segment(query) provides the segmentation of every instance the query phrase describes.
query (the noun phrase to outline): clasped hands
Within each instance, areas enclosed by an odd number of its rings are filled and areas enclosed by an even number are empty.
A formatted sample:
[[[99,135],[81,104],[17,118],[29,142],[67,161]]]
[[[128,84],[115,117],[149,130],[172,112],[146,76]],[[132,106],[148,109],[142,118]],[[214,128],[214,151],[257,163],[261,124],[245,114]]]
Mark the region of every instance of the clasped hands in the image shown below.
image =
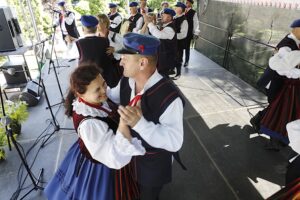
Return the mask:
[[[141,106],[129,106],[123,107],[125,106],[119,106],[118,111],[118,112],[120,115],[120,119],[127,125],[131,127],[131,128],[135,126],[141,118],[143,114],[142,115],[142,111],[140,107]]]

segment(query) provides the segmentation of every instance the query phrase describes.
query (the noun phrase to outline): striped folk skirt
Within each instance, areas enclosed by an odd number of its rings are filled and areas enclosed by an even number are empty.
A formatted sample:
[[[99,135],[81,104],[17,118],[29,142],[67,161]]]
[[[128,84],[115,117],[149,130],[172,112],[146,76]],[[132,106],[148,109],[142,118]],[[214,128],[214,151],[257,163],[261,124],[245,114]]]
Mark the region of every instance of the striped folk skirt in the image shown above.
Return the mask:
[[[262,132],[283,142],[287,145],[289,143],[288,134],[286,128],[286,124],[297,119],[300,119],[300,79],[286,79],[283,87],[273,102],[269,105],[265,114],[261,122],[261,132]]]

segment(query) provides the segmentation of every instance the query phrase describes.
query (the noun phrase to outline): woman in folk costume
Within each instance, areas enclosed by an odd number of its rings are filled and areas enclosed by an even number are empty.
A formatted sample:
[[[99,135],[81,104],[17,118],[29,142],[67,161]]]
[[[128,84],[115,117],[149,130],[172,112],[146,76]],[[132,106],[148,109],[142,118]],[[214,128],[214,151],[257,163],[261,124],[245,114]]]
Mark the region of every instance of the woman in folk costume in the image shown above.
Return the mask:
[[[119,116],[115,112],[113,104],[107,99],[106,92],[106,83],[95,66],[81,64],[72,74],[70,80],[70,90],[66,102],[66,114],[73,118],[73,122],[79,138],[71,147],[61,165],[45,189],[45,193],[48,199],[59,200],[75,199],[86,200],[116,200],[133,199],[137,197],[128,192],[125,197],[120,195],[120,191],[116,189],[115,184],[119,185],[115,177],[115,169],[119,169],[128,164],[134,155],[143,155],[145,151],[141,144],[141,141],[131,137],[128,127],[121,121],[118,125],[118,120]],[[127,188],[132,187],[128,181]],[[121,194],[127,193],[123,190]]]
[[[98,16],[97,14],[97,18],[99,22],[99,23],[97,27],[98,36],[101,37],[110,39],[109,40],[109,47],[106,52],[109,55],[113,55],[114,58],[118,61],[120,61],[122,55],[115,53],[116,51],[121,49],[123,45],[123,39],[121,35],[120,34],[109,30],[110,25],[110,21],[107,15],[103,14],[99,14]]]
[[[290,146],[298,155],[291,159],[289,164],[287,168],[286,179],[286,187],[282,189],[270,197],[269,200],[284,200],[291,199],[295,200],[300,199],[300,146],[300,120],[298,120],[288,123],[286,127],[289,135],[290,145],[289,143]]]
[[[293,28],[291,34],[286,36],[286,40],[281,41],[294,41],[292,42],[286,42],[286,45],[283,44],[279,50],[274,56],[270,58],[269,63],[270,68],[274,70],[283,77],[283,85],[281,89],[275,98],[268,107],[266,112],[261,122],[261,132],[265,133],[271,137],[272,141],[278,141],[284,144],[288,144],[289,142],[288,134],[286,128],[286,124],[297,119],[300,119],[300,71],[299,67],[300,61],[300,53],[299,49],[300,39],[300,19],[294,21],[291,26]],[[275,150],[279,150],[278,144],[273,146]]]

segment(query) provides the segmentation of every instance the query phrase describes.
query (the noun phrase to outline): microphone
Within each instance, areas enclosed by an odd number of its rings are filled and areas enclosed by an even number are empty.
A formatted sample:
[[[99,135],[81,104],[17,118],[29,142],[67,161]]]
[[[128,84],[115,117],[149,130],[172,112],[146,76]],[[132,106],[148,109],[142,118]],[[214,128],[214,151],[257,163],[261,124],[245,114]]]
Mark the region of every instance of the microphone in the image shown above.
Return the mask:
[[[48,2],[47,5],[48,5],[48,9],[54,12],[59,13],[60,13],[60,11],[55,9],[54,8],[52,4]]]
[[[1,67],[0,70],[7,73],[8,74],[12,76],[16,75],[16,73],[23,72],[25,72],[23,70],[17,71],[16,70],[16,69],[12,67],[8,68]]]

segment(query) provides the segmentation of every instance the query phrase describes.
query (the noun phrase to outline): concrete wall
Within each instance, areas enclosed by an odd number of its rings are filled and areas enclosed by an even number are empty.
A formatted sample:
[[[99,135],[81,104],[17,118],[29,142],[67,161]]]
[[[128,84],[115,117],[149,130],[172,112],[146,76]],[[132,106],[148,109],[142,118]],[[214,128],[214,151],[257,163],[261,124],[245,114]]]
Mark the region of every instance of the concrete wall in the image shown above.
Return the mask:
[[[300,13],[298,9],[298,5],[294,6],[286,6],[283,3],[278,5],[261,4],[250,1],[226,0],[198,0],[198,11],[200,23],[201,36],[196,42],[195,48],[203,54],[251,84],[254,85],[266,66],[269,58],[272,54],[274,50],[271,46],[275,46],[290,30],[289,26],[294,19],[300,18]],[[226,56],[226,47],[231,52]],[[228,46],[230,32],[232,37]],[[277,8],[279,7],[288,7],[286,8]],[[260,43],[265,43],[265,45]]]

